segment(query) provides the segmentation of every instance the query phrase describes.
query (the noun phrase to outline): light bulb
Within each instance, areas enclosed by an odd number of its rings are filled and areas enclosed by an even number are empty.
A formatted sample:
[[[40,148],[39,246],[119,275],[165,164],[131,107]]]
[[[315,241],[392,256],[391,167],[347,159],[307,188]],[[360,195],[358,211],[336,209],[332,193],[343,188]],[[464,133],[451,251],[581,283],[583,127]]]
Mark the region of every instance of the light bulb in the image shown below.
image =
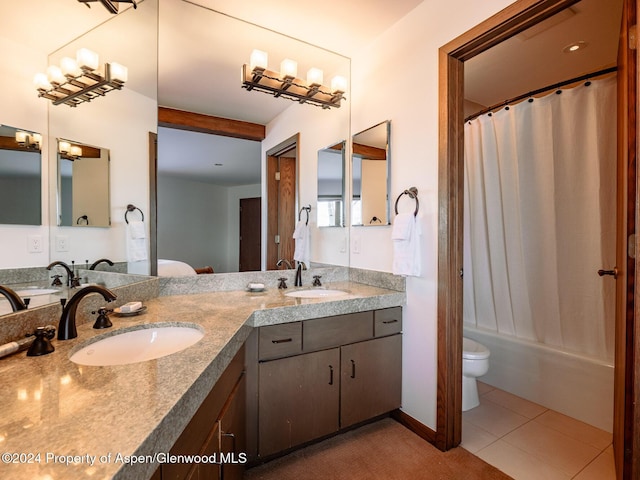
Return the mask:
[[[283,77],[291,77],[295,78],[297,75],[297,62],[293,60],[289,59],[284,59],[281,63],[281,73]]]
[[[60,85],[66,82],[66,78],[63,74],[60,68],[54,65],[52,65],[47,68],[47,78],[50,83],[55,84],[53,83]]]
[[[69,151],[71,147],[70,143],[65,141],[59,141],[58,144],[58,151],[63,154],[67,154]]]
[[[25,144],[27,139],[27,133],[23,131],[17,131],[15,134],[15,138],[17,143],[21,144]]]
[[[257,69],[260,70],[266,70],[268,63],[268,53],[257,49],[254,49],[251,54],[250,59],[250,69],[252,72]]]
[[[69,57],[63,57],[60,62],[60,67],[63,75],[68,76],[76,77],[80,75],[81,71],[76,60]]]
[[[96,70],[99,65],[99,57],[97,53],[90,50],[86,48],[82,48],[77,51],[76,58],[78,65],[81,69]]]
[[[42,73],[37,73],[34,77],[33,83],[38,90],[49,90],[53,87],[52,86],[48,80],[47,75],[46,75]]]
[[[111,79],[124,83],[128,80],[128,68],[118,63],[112,62],[110,65],[110,71]]]
[[[331,85],[331,89],[333,93],[343,93],[345,92],[347,87],[347,83],[346,78],[345,78],[341,76],[335,76],[332,78]]]
[[[315,85],[317,86],[322,85],[323,79],[323,71],[320,69],[314,67],[314,68],[309,69],[307,73],[307,81],[311,86]]]
[[[73,156],[77,157],[81,157],[82,155],[82,151],[81,147],[77,146],[78,145],[74,145],[70,147],[69,153]]]

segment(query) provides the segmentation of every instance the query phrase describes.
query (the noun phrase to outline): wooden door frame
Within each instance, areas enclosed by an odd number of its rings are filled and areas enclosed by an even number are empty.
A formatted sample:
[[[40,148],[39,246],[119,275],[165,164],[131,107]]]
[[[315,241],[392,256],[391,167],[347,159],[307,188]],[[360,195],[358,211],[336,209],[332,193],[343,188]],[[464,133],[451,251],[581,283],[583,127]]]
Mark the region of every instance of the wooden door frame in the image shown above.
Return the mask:
[[[504,40],[574,4],[580,0],[519,0],[439,49],[439,140],[438,189],[439,193],[438,256],[438,305],[437,309],[438,327],[437,343],[438,353],[437,410],[435,444],[440,450],[447,450],[458,445],[461,441],[462,403],[461,385],[462,375],[462,302],[463,232],[463,211],[464,123],[463,102],[464,62]],[[638,441],[624,446],[633,450],[627,457],[629,464],[639,465]],[[640,367],[632,368],[633,384],[638,386],[638,372]],[[625,460],[625,470],[630,467]],[[628,420],[637,422],[636,417]],[[639,391],[634,393],[637,400]]]

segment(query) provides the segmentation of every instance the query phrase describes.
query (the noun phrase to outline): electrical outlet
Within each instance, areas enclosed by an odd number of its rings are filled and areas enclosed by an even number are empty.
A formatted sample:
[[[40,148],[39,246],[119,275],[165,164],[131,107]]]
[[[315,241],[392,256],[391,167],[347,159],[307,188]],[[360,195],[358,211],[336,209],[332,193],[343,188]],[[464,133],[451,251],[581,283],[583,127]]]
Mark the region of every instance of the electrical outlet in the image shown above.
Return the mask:
[[[40,235],[29,235],[28,238],[28,252],[31,253],[41,253],[43,250],[42,240],[42,236]]]
[[[56,238],[56,251],[59,252],[68,252],[68,237],[63,235],[57,235]]]
[[[355,254],[360,254],[360,252],[361,240],[359,236],[354,236],[353,240],[352,241],[352,253]]]

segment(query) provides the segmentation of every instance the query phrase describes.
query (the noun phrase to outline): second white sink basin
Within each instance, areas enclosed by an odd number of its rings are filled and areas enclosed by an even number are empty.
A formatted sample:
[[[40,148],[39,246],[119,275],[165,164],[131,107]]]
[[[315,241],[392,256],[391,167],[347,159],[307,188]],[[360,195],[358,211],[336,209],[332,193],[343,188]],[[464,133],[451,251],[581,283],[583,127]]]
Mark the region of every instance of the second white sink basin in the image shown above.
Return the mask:
[[[321,298],[339,296],[346,295],[349,293],[341,290],[325,289],[309,289],[307,290],[302,290],[292,291],[285,294],[285,296],[300,298]]]
[[[152,325],[145,325],[137,329],[114,334],[89,344],[71,355],[70,360],[81,365],[101,366],[122,365],[140,362],[160,358],[185,349],[203,339],[204,333],[194,325],[156,324]]]
[[[22,297],[26,297],[51,294],[58,294],[62,291],[58,289],[49,288],[29,287],[23,287],[23,288],[16,290],[15,293]]]

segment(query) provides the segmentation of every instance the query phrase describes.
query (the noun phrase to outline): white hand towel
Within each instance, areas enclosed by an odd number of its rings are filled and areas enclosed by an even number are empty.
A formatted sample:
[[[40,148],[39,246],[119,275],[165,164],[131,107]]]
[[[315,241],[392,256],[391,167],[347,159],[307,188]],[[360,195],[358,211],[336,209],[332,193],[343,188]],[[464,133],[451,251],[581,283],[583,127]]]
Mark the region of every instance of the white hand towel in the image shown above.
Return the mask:
[[[420,240],[421,232],[420,224],[417,217],[412,214],[407,214],[411,217],[408,228],[409,232],[406,239],[393,239],[393,249],[394,255],[392,267],[393,274],[407,276],[420,276],[421,262]],[[396,216],[397,219],[400,215]]]
[[[415,221],[414,223],[415,217],[413,213],[401,213],[396,215],[392,228],[392,240],[409,240],[414,227]]]
[[[304,263],[308,269],[310,266],[310,235],[309,226],[303,221],[299,221],[297,224],[292,237],[295,241],[294,260]]]
[[[127,240],[127,258],[128,262],[139,262],[148,260],[146,236],[146,230],[143,222],[139,221],[132,222],[127,223],[126,228],[127,232],[126,236]]]

